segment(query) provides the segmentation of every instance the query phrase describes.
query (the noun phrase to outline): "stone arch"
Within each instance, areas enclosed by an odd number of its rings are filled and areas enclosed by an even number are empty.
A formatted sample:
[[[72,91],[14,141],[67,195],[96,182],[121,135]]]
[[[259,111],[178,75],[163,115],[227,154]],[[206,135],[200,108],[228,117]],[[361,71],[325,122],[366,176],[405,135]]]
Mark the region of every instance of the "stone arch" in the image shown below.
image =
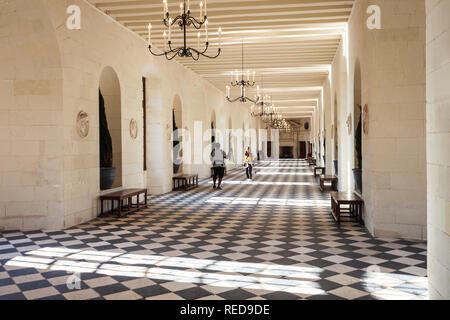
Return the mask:
[[[334,141],[334,166],[335,174],[338,175],[339,169],[339,121],[337,93],[335,91],[334,98],[334,108],[333,110],[334,114],[333,127],[334,133],[333,131]]]
[[[353,92],[354,102],[353,114],[354,150],[354,170],[355,188],[362,192],[362,167],[363,162],[362,143],[362,87],[361,67],[360,60],[356,59],[355,65],[354,76]]]
[[[181,132],[183,128],[182,113],[182,102],[180,96],[176,94],[173,101],[172,116],[172,125],[173,137],[172,141],[173,163],[173,174],[177,174],[183,172],[183,165],[182,161],[183,157],[182,150],[182,136]]]
[[[121,95],[121,88],[119,78],[115,70],[111,66],[107,66],[102,69],[99,81],[99,101],[101,105],[103,99],[107,130],[104,126],[102,129],[102,112],[99,107],[99,133],[100,141],[99,145],[100,159],[100,184],[101,190],[120,187],[122,186],[122,118]],[[112,150],[112,168],[110,168],[108,162],[108,147],[101,142],[108,140],[107,134],[108,130],[110,135]],[[112,179],[112,185],[108,182],[104,179]]]
[[[245,154],[244,153],[246,149],[247,143],[248,145],[247,139],[247,135],[245,125],[245,121],[243,121],[242,124],[242,147],[241,154]]]
[[[236,159],[235,154],[235,147],[233,141],[233,125],[232,118],[233,117],[229,116],[227,127],[227,138],[228,152],[231,157],[230,161],[232,162]]]
[[[213,144],[216,142],[216,138],[217,122],[216,113],[214,109],[213,108],[211,115],[210,123],[211,135],[211,148],[213,148]]]

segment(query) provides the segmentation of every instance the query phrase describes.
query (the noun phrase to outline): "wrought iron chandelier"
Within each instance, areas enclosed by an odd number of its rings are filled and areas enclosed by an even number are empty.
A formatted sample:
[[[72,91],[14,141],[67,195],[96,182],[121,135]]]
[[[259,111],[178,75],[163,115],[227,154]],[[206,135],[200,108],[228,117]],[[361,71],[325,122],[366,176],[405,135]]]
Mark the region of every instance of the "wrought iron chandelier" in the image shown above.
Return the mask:
[[[257,100],[251,108],[251,115],[254,117],[261,117],[264,122],[272,121],[273,116],[276,114],[277,110],[272,102],[272,99],[270,95],[265,95],[264,92],[264,81],[262,77],[262,94],[260,94],[260,90],[258,86],[257,93]]]
[[[166,30],[163,34],[164,40],[164,51],[161,53],[156,53],[152,51],[152,32],[151,34],[152,25],[148,24],[148,48],[151,54],[158,56],[164,56],[169,60],[173,60],[176,56],[181,57],[189,57],[196,61],[198,61],[201,56],[212,59],[216,58],[221,54],[222,36],[222,29],[219,27],[219,44],[218,53],[212,56],[205,53],[209,50],[208,30],[207,7],[207,0],[205,0],[205,11],[203,16],[203,1],[200,2],[200,16],[198,20],[191,15],[190,4],[190,0],[188,0],[186,6],[186,0],[183,0],[180,4],[180,15],[173,19],[170,17],[167,0],[164,0],[164,16],[163,23],[168,29],[168,41]],[[188,27],[193,26],[195,29],[200,30],[204,24],[205,28],[205,49],[200,49],[200,41],[201,35],[200,31],[198,32],[197,49],[187,45],[187,31]],[[172,48],[172,27],[178,25],[184,36],[183,47]]]
[[[272,128],[280,130],[283,130],[288,133],[291,132],[292,128],[290,123],[285,119],[283,118],[281,114],[278,114],[276,118],[273,122],[271,126],[272,126]]]
[[[262,117],[262,121],[266,123],[268,127],[275,128],[276,128],[276,125],[279,118],[281,119],[281,115],[278,113],[276,109],[273,109],[273,111],[271,110],[264,115]]]
[[[246,97],[246,88],[254,87],[256,83],[255,80],[256,72],[253,72],[252,82],[250,79],[250,70],[248,70],[246,74],[248,79],[245,79],[244,62],[244,44],[242,41],[242,66],[241,77],[240,79],[238,70],[231,74],[231,80],[230,84],[234,87],[240,86],[241,90],[241,96],[231,100],[230,95],[231,87],[229,86],[226,87],[226,97],[229,102],[233,103],[239,101],[243,103],[250,102],[254,103],[254,104],[258,103],[259,99],[259,86],[256,98],[255,100],[250,98]]]

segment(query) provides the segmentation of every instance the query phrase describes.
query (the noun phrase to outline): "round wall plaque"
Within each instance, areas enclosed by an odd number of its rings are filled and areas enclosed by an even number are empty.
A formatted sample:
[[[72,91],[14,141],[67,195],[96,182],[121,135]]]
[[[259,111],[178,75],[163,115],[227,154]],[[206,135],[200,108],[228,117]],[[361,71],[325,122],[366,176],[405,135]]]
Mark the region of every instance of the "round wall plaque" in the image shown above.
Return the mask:
[[[135,119],[131,119],[130,124],[130,135],[133,140],[137,138],[138,132],[138,128],[137,121]]]
[[[305,122],[304,127],[305,130],[309,130],[309,122]]]
[[[81,138],[84,138],[88,136],[89,132],[90,125],[89,124],[89,117],[87,113],[83,111],[80,111],[77,116],[76,126],[77,128],[77,132]]]
[[[349,114],[347,120],[346,125],[347,123],[348,133],[350,136],[352,133],[352,114]]]

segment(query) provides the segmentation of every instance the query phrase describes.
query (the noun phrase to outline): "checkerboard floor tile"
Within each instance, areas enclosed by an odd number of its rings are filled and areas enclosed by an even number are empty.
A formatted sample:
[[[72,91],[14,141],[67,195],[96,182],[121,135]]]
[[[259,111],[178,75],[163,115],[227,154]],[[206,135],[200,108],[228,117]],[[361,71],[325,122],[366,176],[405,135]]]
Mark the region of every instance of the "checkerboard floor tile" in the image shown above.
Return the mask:
[[[150,299],[203,299],[251,299],[427,299],[426,260],[426,243],[394,239],[375,239],[362,227],[352,221],[337,225],[331,216],[329,194],[320,192],[311,168],[302,160],[260,162],[256,168],[257,172],[253,182],[247,182],[242,169],[233,169],[224,181],[222,192],[213,190],[211,180],[201,181],[199,188],[190,191],[150,197],[149,208],[121,218],[105,217],[63,231],[0,232],[0,299]]]

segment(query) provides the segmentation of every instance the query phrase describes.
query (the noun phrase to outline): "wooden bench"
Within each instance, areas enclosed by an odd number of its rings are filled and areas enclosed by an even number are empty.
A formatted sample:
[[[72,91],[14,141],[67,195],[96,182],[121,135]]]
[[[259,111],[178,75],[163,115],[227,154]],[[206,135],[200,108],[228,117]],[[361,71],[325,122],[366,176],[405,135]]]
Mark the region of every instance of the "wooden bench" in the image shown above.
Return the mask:
[[[173,177],[173,191],[181,190],[188,191],[190,190],[198,187],[198,174],[180,174]]]
[[[316,165],[317,161],[315,158],[308,158],[308,160],[307,160],[309,165],[312,166],[312,165]]]
[[[100,196],[101,208],[101,212],[100,216],[105,215],[104,208],[104,201],[111,201],[111,215],[114,211],[114,202],[117,201],[117,211],[119,219],[123,213],[129,214],[128,213],[134,212],[148,206],[147,199],[148,194],[147,189],[123,189],[125,190],[118,191]],[[140,196],[144,194],[144,203],[140,203]],[[137,197],[137,201],[136,204],[133,204],[133,197]],[[125,206],[125,200],[127,200],[127,204]]]
[[[346,217],[354,218],[363,226],[362,211],[364,202],[359,196],[353,193],[337,192],[331,192],[331,206],[333,216],[339,225],[341,221],[342,214],[346,214]],[[344,205],[345,207],[341,207]]]
[[[324,167],[315,167],[314,170],[314,177],[317,177],[319,175],[324,175],[325,173],[326,168]],[[320,174],[317,172],[320,171]]]
[[[331,182],[331,191],[337,191],[338,179],[336,176],[328,175],[321,175],[320,178],[320,189],[323,193],[326,190],[325,183],[329,182],[330,184]]]

